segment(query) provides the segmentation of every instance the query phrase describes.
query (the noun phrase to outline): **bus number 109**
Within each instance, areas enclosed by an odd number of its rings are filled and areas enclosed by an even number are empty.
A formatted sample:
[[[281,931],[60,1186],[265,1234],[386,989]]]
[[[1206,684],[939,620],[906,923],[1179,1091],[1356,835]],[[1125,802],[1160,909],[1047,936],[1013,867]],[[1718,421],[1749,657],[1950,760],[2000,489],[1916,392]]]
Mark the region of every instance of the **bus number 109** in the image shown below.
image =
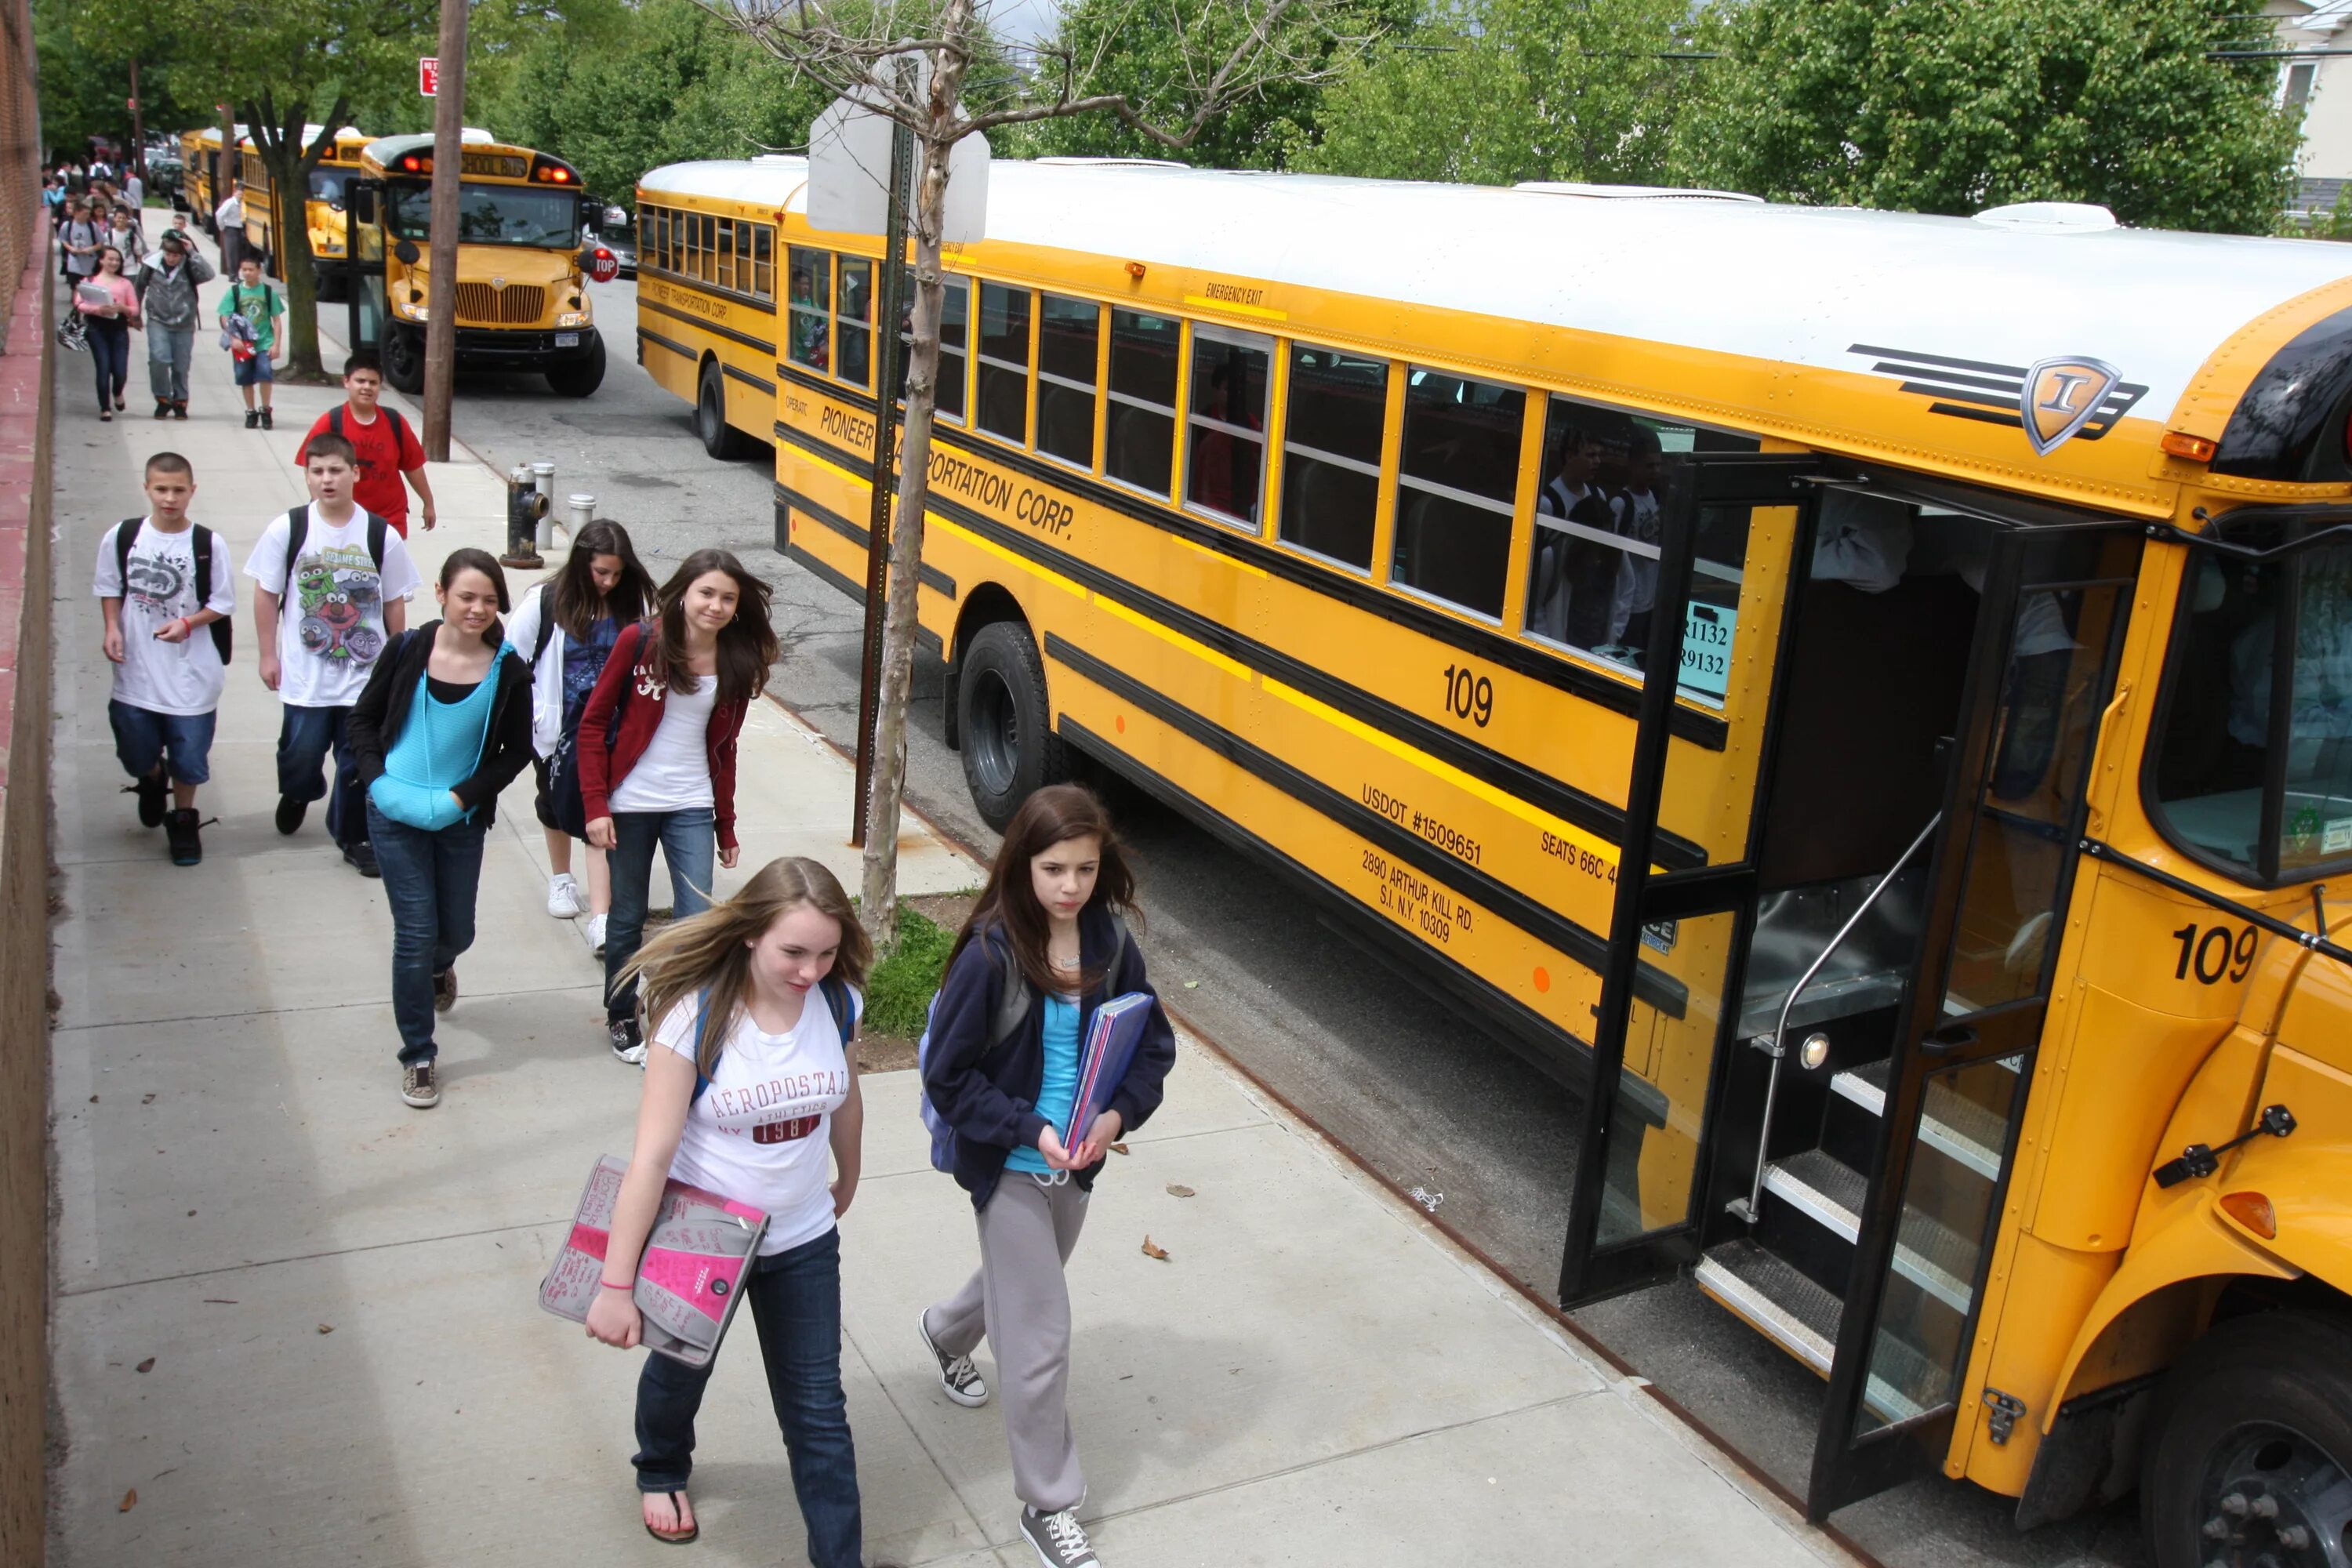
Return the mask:
[[[1479,728],[1486,727],[1491,720],[1494,705],[1494,688],[1490,678],[1475,674],[1469,668],[1449,665],[1444,668],[1445,707],[1454,717],[1471,720]]]

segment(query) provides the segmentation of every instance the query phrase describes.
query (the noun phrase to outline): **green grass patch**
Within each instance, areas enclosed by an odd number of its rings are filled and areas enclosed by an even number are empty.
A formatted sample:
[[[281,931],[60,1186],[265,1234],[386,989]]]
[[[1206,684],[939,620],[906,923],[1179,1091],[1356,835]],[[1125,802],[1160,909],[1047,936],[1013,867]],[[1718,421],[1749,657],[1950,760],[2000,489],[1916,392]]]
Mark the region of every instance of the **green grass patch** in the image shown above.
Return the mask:
[[[902,902],[899,910],[898,944],[876,963],[866,984],[866,1026],[874,1032],[911,1040],[919,1037],[926,1025],[928,1006],[940,985],[955,933]]]

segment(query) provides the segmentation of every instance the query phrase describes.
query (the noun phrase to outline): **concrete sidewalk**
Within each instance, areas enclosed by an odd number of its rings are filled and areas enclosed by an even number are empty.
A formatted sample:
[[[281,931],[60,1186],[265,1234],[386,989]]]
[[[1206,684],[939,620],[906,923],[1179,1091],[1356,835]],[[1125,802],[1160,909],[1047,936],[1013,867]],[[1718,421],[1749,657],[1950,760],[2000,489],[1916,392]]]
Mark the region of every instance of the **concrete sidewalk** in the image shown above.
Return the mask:
[[[330,392],[281,387],[277,433],[244,432],[223,355],[201,347],[191,422],[148,421],[135,362],[131,419],[95,422],[86,358],[61,355],[58,442],[57,857],[65,872],[56,973],[57,1376],[66,1448],[53,1515],[53,1565],[654,1563],[678,1560],[640,1531],[627,1461],[635,1363],[538,1310],[533,1293],[593,1158],[628,1148],[639,1077],[612,1062],[600,1036],[599,975],[572,925],[550,920],[527,778],[507,795],[483,872],[479,944],[460,964],[464,997],[440,1027],[446,1099],[427,1113],[398,1101],[383,895],[341,864],[314,814],[291,840],[273,832],[275,700],[256,679],[247,582],[239,577],[239,646],[221,717],[203,867],[175,870],[118,790],[89,572],[103,527],[140,510],[139,462],[167,447],[196,462],[196,515],[246,554],[265,521],[304,496],[290,454]],[[1078,1331],[1070,1400],[1092,1486],[1087,1517],[1110,1565],[1843,1562],[1835,1549],[1318,1140],[1187,1044],[1164,1110],[1105,1175],[1071,1277]],[[869,1076],[865,1181],[845,1224],[845,1382],[860,1452],[869,1559],[909,1564],[1023,1564],[999,1412],[947,1403],[912,1324],[975,1260],[968,1201],[927,1163],[911,1073]],[[705,1410],[695,1489],[706,1563],[798,1563],[803,1535],[751,1346],[732,1346]],[[778,853],[820,855],[855,886],[846,765],[784,713],[761,706],[742,741],[743,875]],[[494,475],[465,462],[434,468],[443,527],[414,542],[428,578],[448,547],[496,543],[502,494]],[[972,886],[978,868],[911,823],[901,872],[909,893]]]

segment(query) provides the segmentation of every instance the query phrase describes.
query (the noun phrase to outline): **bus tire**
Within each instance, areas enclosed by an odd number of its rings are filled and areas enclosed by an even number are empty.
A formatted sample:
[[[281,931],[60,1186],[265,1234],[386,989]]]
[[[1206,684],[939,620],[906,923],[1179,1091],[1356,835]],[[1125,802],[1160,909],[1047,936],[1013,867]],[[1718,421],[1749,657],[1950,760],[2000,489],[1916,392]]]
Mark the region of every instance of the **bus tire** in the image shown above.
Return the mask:
[[[726,421],[722,373],[715,359],[704,363],[699,378],[695,415],[697,432],[708,454],[716,460],[734,460],[747,456],[751,442]]]
[[[421,331],[395,325],[387,327],[380,342],[385,380],[394,390],[413,395],[423,392],[425,378],[423,335]]]
[[[560,395],[584,399],[600,386],[605,372],[605,353],[601,334],[591,336],[588,353],[577,360],[553,368],[545,373],[551,389]]]
[[[2140,1494],[2144,1533],[2157,1568],[2193,1568],[2216,1559],[2233,1562],[2273,1561],[2292,1568],[2328,1562],[2319,1543],[2342,1543],[2352,1513],[2346,1477],[2352,1474],[2352,1321],[2312,1312],[2279,1310],[2245,1316],[2218,1325],[2183,1352],[2158,1392],[2141,1459]],[[2258,1500],[2274,1499],[2275,1512],[2266,1517]]]
[[[991,827],[1003,830],[1030,793],[1069,777],[1065,745],[1053,731],[1045,676],[1036,645],[1023,624],[1000,620],[980,628],[964,649],[956,681],[957,719],[963,771],[973,805]]]

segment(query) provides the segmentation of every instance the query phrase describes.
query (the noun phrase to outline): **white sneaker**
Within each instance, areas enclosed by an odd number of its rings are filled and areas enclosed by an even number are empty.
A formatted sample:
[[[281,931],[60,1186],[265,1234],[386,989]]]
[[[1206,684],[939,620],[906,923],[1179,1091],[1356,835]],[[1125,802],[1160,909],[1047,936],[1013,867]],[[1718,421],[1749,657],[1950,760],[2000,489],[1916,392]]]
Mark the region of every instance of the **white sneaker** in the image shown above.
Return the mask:
[[[567,920],[576,918],[583,910],[580,890],[574,879],[568,873],[558,873],[550,878],[547,902],[548,912],[553,919]]]
[[[604,913],[593,913],[586,917],[585,936],[593,956],[600,960],[604,957],[608,915]]]

